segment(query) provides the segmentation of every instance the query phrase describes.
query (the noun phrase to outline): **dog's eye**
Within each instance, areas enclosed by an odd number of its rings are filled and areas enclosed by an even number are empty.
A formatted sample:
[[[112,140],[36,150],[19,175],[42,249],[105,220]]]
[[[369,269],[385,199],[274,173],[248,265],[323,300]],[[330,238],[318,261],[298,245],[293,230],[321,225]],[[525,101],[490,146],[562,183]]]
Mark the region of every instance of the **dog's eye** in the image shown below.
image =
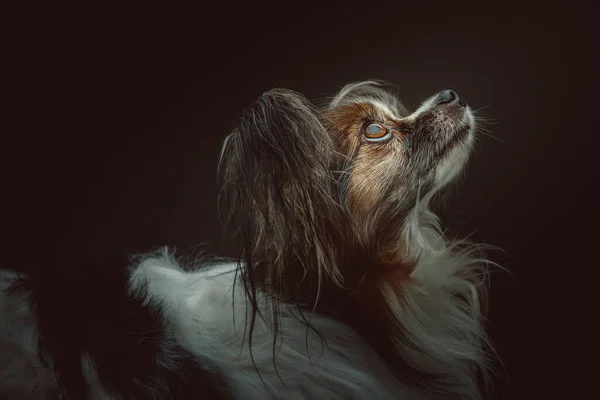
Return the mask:
[[[385,127],[380,124],[374,123],[366,125],[363,131],[366,139],[372,141],[377,141],[387,139],[388,135],[388,131],[386,127]]]

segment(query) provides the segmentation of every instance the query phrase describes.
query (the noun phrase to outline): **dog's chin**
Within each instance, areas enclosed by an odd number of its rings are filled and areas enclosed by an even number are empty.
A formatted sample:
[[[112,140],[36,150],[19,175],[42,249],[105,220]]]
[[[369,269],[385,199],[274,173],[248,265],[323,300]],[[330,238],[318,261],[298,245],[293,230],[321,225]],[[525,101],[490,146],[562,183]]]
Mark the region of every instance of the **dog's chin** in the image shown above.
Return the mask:
[[[456,105],[454,106],[448,106],[444,111],[450,121],[452,121],[452,131],[448,137],[446,146],[448,150],[452,150],[452,148],[456,146],[465,145],[466,141],[473,132],[475,125],[475,118],[469,106]]]
[[[465,107],[464,115],[456,125],[442,155],[441,156],[435,169],[435,175],[434,179],[436,187],[440,188],[446,185],[456,178],[457,175],[461,172],[468,160],[474,137],[475,125],[476,121],[469,107]]]

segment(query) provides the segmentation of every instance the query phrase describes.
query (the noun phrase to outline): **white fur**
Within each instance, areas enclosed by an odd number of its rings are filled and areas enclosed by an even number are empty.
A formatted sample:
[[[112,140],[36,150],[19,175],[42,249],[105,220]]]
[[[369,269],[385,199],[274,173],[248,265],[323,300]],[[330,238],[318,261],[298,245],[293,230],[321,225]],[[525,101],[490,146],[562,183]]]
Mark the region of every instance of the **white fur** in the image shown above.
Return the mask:
[[[18,276],[15,272],[0,269],[0,399],[32,399],[43,398],[50,388],[55,384],[53,375],[49,369],[43,365],[38,357],[37,348],[38,338],[36,317],[29,306],[26,295],[21,293],[15,293],[9,296],[7,291],[10,285]]]
[[[397,304],[396,315],[402,322],[404,327],[416,338],[416,343],[424,352],[415,352],[408,348],[403,349],[403,353],[412,354],[413,361],[423,369],[430,372],[445,374],[463,386],[461,392],[466,398],[475,399],[481,398],[476,377],[473,372],[473,366],[477,366],[487,380],[486,372],[490,367],[489,362],[492,356],[487,351],[492,348],[485,332],[481,306],[486,300],[479,295],[485,292],[481,286],[486,284],[487,266],[494,264],[481,256],[480,247],[464,241],[448,241],[442,233],[437,216],[428,209],[428,195],[412,211],[407,220],[404,233],[409,251],[408,257],[420,260],[411,275],[413,282],[406,285],[408,304]]]
[[[133,271],[131,278],[131,290],[145,288],[143,302],[160,301],[164,309],[164,323],[168,333],[167,342],[176,342],[193,353],[214,361],[225,376],[237,399],[260,400],[272,398],[299,399],[393,399],[397,398],[422,399],[426,397],[399,383],[375,354],[349,327],[321,315],[312,315],[311,322],[325,337],[325,343],[300,320],[294,316],[294,310],[288,307],[281,310],[282,333],[277,342],[276,371],[272,358],[273,332],[269,321],[258,318],[253,336],[252,356],[264,383],[258,378],[244,336],[246,312],[245,294],[240,281],[234,282],[235,264],[215,265],[192,272],[185,272],[172,255],[165,250],[160,256],[144,259]],[[37,358],[36,347],[35,315],[20,296],[8,295],[6,278],[0,296],[2,307],[0,311],[0,348],[2,352],[2,372],[0,376],[0,393],[18,393],[18,398],[43,398],[53,384],[52,374],[43,367]],[[96,376],[92,359],[84,355],[81,363],[93,399],[110,398]],[[9,272],[3,271],[5,277],[15,279]]]
[[[246,298],[240,281],[234,284],[235,264],[221,265],[191,273],[184,272],[172,256],[165,251],[161,257],[144,260],[136,270],[132,278],[132,288],[143,282],[148,282],[148,299],[163,300],[168,310],[165,322],[171,324],[173,339],[190,351],[213,360],[225,374],[237,398],[244,399],[260,399],[275,398],[296,399],[371,398],[378,399],[407,398],[422,398],[403,387],[393,378],[378,358],[350,328],[322,315],[314,315],[310,322],[325,336],[327,343],[322,343],[319,337],[294,316],[294,311],[289,307],[281,310],[282,335],[277,344],[276,371],[272,358],[273,333],[270,322],[259,317],[254,331],[252,353],[257,368],[265,384],[257,377],[247,346],[244,342],[244,332],[246,313]],[[265,297],[258,300],[264,304]],[[231,301],[235,291],[235,302]]]

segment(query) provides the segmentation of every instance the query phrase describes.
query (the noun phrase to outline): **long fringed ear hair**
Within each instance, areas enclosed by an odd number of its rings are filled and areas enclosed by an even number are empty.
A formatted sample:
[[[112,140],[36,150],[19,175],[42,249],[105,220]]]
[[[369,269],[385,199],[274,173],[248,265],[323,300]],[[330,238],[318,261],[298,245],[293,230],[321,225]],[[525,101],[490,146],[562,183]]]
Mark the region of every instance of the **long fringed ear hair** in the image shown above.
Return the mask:
[[[339,262],[339,249],[344,237],[344,213],[339,201],[331,164],[337,156],[331,139],[320,122],[317,111],[305,97],[291,90],[276,89],[263,94],[250,109],[246,111],[238,125],[226,139],[221,156],[219,170],[223,181],[222,198],[227,211],[225,223],[237,243],[241,276],[253,308],[250,326],[250,338],[256,315],[259,287],[272,294],[273,323],[277,332],[278,302],[311,298],[315,307],[324,284],[343,284]],[[311,288],[315,293],[299,293],[300,286]],[[310,284],[302,285],[305,280],[310,280]]]

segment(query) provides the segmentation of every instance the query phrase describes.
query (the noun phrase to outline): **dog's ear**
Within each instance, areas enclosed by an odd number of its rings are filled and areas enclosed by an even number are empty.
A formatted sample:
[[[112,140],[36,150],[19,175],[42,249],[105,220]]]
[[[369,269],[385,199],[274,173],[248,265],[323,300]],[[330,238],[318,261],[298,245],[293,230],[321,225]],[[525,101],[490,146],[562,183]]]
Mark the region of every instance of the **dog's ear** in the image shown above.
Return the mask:
[[[293,288],[303,279],[318,279],[319,284],[324,279],[341,284],[341,275],[338,268],[336,251],[340,246],[343,212],[336,195],[335,180],[332,175],[332,165],[335,155],[333,142],[320,121],[318,112],[308,100],[300,94],[289,90],[276,89],[263,94],[250,109],[245,112],[240,122],[224,143],[219,168],[223,183],[221,195],[226,207],[226,227],[231,230],[238,246],[240,261],[245,264],[246,279],[254,280],[259,264],[266,268],[266,279],[260,279],[260,284],[267,284],[280,294],[293,296]]]

